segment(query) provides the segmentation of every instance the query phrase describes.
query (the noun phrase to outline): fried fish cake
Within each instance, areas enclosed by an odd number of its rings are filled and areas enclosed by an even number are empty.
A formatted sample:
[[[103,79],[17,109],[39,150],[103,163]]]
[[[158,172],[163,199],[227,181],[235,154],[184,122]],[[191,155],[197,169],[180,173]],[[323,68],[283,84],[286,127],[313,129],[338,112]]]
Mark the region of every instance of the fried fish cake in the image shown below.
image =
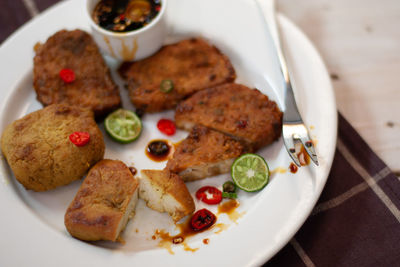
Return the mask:
[[[173,172],[178,173],[181,178],[185,181],[190,181],[204,178],[228,172],[235,158],[246,152],[244,146],[238,141],[222,133],[203,126],[195,126],[192,130],[187,138],[180,142],[175,151],[172,158],[168,162],[166,168]]]
[[[34,88],[37,94],[37,99],[45,106],[56,103],[63,103],[73,105],[77,105],[89,108],[93,110],[97,119],[101,118],[113,110],[121,106],[121,101],[118,88],[111,77],[110,72],[103,59],[95,43],[89,34],[81,30],[70,31],[62,30],[51,36],[45,43],[35,47],[36,55],[34,58]],[[67,83],[62,80],[59,73],[63,69],[71,69],[75,74],[75,81]]]
[[[250,151],[255,150],[271,143],[279,138],[281,134],[282,114],[276,103],[256,89],[251,89],[243,85],[231,83],[204,90],[196,93],[192,96],[178,105],[175,114],[175,121],[177,126],[183,129],[190,130],[197,124],[201,125],[223,132],[244,142]]]
[[[145,201],[148,207],[159,212],[168,212],[174,221],[178,221],[184,217],[194,212],[195,206],[193,199],[183,181],[178,175],[167,170],[142,170],[140,180],[139,197]]]
[[[228,58],[224,55],[215,47],[210,45],[202,39],[198,38],[194,38],[181,41],[175,44],[164,46],[161,50],[151,57],[136,62],[124,63],[119,70],[122,77],[127,80],[130,97],[136,108],[148,112],[155,112],[175,108],[178,102],[196,92],[206,88],[233,81],[236,77],[235,71]],[[173,89],[169,92],[163,92],[160,88],[161,83],[166,80],[170,80],[173,84]]]
[[[67,210],[64,219],[66,228],[71,235],[79,239],[89,241],[104,240],[117,241],[121,241],[120,234],[124,229],[129,219],[133,217],[135,208],[138,198],[139,181],[134,177],[129,169],[123,162],[116,160],[109,160],[105,159],[97,163],[89,172]]]
[[[1,142],[1,149],[16,178],[26,189],[30,189],[36,191],[44,191],[68,184],[73,181],[82,178],[90,167],[103,158],[105,146],[102,134],[95,121],[91,110],[85,108],[74,106],[70,106],[63,104],[54,104],[42,109],[29,114],[7,126],[2,135]],[[90,140],[86,145],[79,147],[75,145],[69,140],[69,136],[75,132],[87,132],[90,136]]]

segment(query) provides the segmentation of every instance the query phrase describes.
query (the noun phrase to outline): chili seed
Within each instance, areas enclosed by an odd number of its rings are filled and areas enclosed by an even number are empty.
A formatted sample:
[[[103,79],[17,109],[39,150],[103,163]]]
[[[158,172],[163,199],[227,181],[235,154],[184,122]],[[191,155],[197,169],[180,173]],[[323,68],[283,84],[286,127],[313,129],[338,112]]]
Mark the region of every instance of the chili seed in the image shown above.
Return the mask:
[[[183,242],[184,240],[184,238],[179,236],[175,237],[174,237],[172,241],[173,244],[179,244]]]

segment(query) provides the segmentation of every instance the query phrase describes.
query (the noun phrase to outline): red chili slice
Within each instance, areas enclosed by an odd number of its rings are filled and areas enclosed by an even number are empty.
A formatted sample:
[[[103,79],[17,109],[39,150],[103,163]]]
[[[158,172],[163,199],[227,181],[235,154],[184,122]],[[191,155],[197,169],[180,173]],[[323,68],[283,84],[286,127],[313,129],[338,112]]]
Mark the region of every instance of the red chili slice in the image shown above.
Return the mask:
[[[208,228],[214,224],[216,220],[216,216],[210,211],[206,209],[201,209],[194,213],[191,219],[191,226],[194,231],[200,231]]]
[[[157,124],[158,129],[163,133],[169,136],[175,134],[176,130],[176,128],[174,122],[168,119],[160,119]]]
[[[203,186],[205,187],[201,187],[196,193],[196,198],[206,203],[207,204],[219,204],[222,200],[222,192],[218,189],[216,187],[208,186]]]
[[[75,79],[75,74],[73,70],[69,69],[62,69],[59,73],[60,78],[66,83],[72,83]]]
[[[69,137],[70,141],[74,144],[79,147],[84,146],[90,141],[90,134],[87,132],[73,132]]]

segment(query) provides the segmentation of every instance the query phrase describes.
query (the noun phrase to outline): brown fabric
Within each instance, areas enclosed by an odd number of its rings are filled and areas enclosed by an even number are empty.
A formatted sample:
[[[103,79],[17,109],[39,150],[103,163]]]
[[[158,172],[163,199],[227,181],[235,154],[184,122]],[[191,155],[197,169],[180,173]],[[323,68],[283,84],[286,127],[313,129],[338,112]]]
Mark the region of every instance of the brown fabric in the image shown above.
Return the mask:
[[[56,3],[60,2],[60,0],[34,0],[35,3],[37,7],[40,12],[44,11],[44,10],[53,5]],[[21,0],[13,0],[16,1],[23,1]],[[6,0],[9,1],[14,1],[12,0]]]
[[[24,23],[30,19],[30,16],[22,1],[23,0],[1,0],[0,3],[0,44],[11,34],[19,27]]]
[[[369,147],[343,117],[339,113],[339,126],[338,145],[331,172],[324,190],[314,211],[290,243],[286,245],[283,249],[264,266],[335,266],[400,266],[400,222],[362,177],[359,169],[378,180],[377,184],[379,189],[386,197],[393,206],[391,209],[398,213],[400,208],[400,181],[386,166]],[[22,0],[1,0],[0,19],[0,43],[26,21],[30,19],[29,14],[23,4]],[[59,0],[34,0],[40,12]],[[334,203],[338,204],[324,210],[325,205]],[[349,162],[349,154],[353,161]],[[355,163],[359,167],[354,167]]]
[[[370,266],[399,266],[400,258],[400,211],[400,179],[390,171],[387,167],[362,139],[346,120],[339,113],[339,121],[338,144],[331,172],[324,190],[313,212],[291,242],[284,247],[279,253],[268,262],[264,266]],[[375,190],[365,182],[365,177],[378,181]],[[293,245],[293,240],[298,243],[304,253],[299,253]],[[389,209],[385,202],[394,205]],[[338,205],[327,205],[335,202],[336,199]],[[326,210],[321,210],[321,207],[326,207]],[[377,194],[376,190],[382,192]]]

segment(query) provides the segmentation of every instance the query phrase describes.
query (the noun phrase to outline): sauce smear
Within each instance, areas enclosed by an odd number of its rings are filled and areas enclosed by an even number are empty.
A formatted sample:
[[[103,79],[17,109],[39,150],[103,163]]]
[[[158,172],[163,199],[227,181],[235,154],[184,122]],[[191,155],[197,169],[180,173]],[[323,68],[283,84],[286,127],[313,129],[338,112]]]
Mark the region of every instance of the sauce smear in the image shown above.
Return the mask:
[[[235,210],[240,206],[240,204],[237,200],[233,199],[230,200],[225,202],[218,206],[218,215],[223,213],[227,214],[230,220],[236,223],[237,223],[237,220],[243,216],[245,212],[240,213]]]
[[[163,230],[156,230],[154,235],[154,239],[159,238],[161,239],[158,245],[160,247],[165,248],[170,252],[168,253],[175,254],[172,250],[172,244],[182,244],[184,248],[185,251],[191,251],[193,252],[199,249],[197,248],[190,248],[186,242],[186,239],[202,231],[194,231],[191,226],[190,223],[190,218],[185,221],[185,222],[177,224],[175,225],[179,228],[179,233],[171,236],[170,233],[169,233],[162,229]]]
[[[295,173],[296,173],[298,169],[297,165],[295,165],[292,161],[289,166],[289,168],[290,172],[294,174]]]
[[[310,164],[310,157],[305,149],[303,145],[301,145],[300,150],[297,154],[297,156],[299,160],[301,166],[306,166]],[[298,171],[298,167],[292,161],[289,166],[289,168],[290,172],[294,174],[295,173]],[[308,146],[312,145],[311,141],[310,141],[305,144]]]
[[[283,167],[278,167],[270,171],[270,174],[273,175],[277,173],[283,174],[287,172],[287,169]]]
[[[305,166],[310,164],[310,158],[303,145],[302,144],[300,151],[297,155],[300,162],[301,166]]]
[[[152,237],[153,240],[160,239],[158,247],[164,248],[168,250],[170,254],[174,254],[172,247],[174,245],[182,245],[184,250],[194,252],[200,248],[191,248],[186,242],[188,238],[197,234],[208,230],[217,228],[218,229],[214,234],[218,234],[227,229],[230,225],[222,223],[217,223],[208,228],[201,230],[194,231],[191,225],[191,218],[187,218],[184,222],[176,224],[176,227],[179,229],[178,234],[172,235],[163,229],[159,230],[157,229]],[[223,203],[219,205],[217,214],[221,214],[223,213],[227,214],[230,219],[236,223],[237,219],[243,216],[244,212],[240,213],[236,210],[240,205],[239,201],[233,199]],[[206,246],[210,242],[209,238],[204,238],[203,242]]]

